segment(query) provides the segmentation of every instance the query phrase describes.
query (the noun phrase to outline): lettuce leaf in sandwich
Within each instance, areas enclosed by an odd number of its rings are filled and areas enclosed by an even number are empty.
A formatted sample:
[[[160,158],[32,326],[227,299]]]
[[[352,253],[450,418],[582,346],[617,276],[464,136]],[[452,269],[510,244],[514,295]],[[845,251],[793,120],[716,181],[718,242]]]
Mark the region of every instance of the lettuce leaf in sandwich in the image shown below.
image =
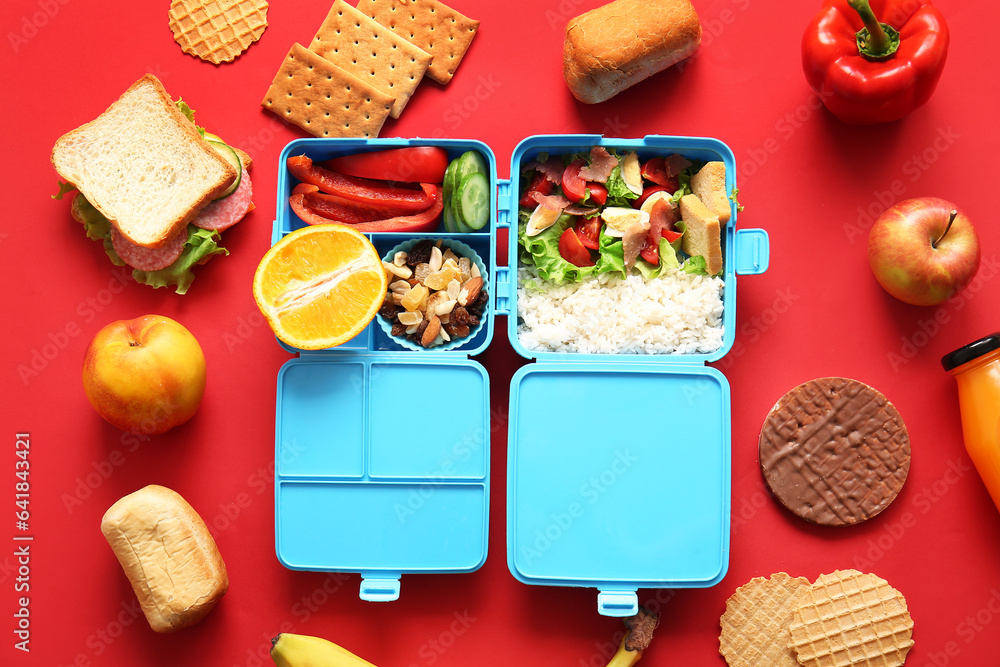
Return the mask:
[[[218,244],[219,234],[211,230],[204,230],[189,223],[187,229],[188,237],[180,257],[167,267],[156,271],[143,271],[133,268],[132,275],[136,282],[156,288],[174,286],[176,293],[184,295],[194,280],[193,267],[208,260],[212,256],[218,254],[229,254],[227,250]],[[87,236],[93,240],[102,241],[105,252],[116,266],[125,266],[126,264],[114,249],[111,238],[111,224],[99,211],[90,204],[82,194],[78,193],[72,203],[72,216],[83,224]]]

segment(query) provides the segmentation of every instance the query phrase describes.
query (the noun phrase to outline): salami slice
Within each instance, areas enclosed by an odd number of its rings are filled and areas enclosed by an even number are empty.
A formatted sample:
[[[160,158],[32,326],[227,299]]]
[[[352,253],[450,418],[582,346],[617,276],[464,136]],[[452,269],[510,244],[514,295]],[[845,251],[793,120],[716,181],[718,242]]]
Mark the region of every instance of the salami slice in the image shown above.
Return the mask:
[[[119,257],[133,268],[143,271],[155,271],[165,268],[177,260],[182,253],[188,237],[186,224],[180,231],[171,237],[160,248],[147,248],[132,243],[112,225],[111,232],[112,244]]]
[[[244,170],[240,183],[234,191],[226,197],[212,202],[202,209],[192,223],[201,228],[220,232],[234,225],[244,217],[250,208],[252,201],[252,186],[248,173]]]

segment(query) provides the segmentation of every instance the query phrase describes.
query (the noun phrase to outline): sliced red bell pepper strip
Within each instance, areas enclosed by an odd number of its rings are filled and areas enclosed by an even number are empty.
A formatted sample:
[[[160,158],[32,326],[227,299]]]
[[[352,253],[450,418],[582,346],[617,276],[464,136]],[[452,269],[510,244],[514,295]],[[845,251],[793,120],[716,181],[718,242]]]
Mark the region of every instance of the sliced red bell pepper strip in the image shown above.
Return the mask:
[[[373,207],[347,200],[337,196],[320,192],[317,186],[300,182],[292,191],[292,196],[303,195],[300,201],[310,210],[329,219],[348,224],[376,221],[413,213],[404,209]]]
[[[825,0],[822,8],[807,28],[801,44],[803,68],[810,86],[832,113],[843,121],[852,124],[872,124],[898,120],[928,101],[935,88],[945,63],[949,42],[949,31],[943,15],[929,0],[873,0],[871,6],[867,0]]]
[[[346,224],[360,232],[414,232],[433,231],[439,225],[439,217],[443,209],[443,195],[440,187],[427,184],[433,201],[429,208],[421,212],[405,215],[398,215],[388,218],[354,222],[341,218],[329,218],[322,215],[323,207],[322,200],[315,199],[320,193],[307,191],[293,192],[289,199],[290,205],[298,217],[308,224]],[[315,207],[319,201],[319,208]]]
[[[324,192],[366,205],[415,211],[423,211],[433,204],[432,198],[428,193],[429,184],[421,184],[421,190],[389,184],[386,182],[349,176],[335,172],[314,164],[309,156],[301,155],[287,158],[287,164],[290,174],[301,182],[316,186]]]
[[[444,173],[449,162],[447,152],[444,148],[432,146],[409,146],[347,155],[323,161],[320,165],[333,171],[357,177],[404,182],[442,183]]]
[[[398,216],[390,219],[354,224],[353,228],[361,232],[418,232],[433,231],[438,227],[441,214],[443,210],[444,200],[442,189],[433,185],[429,187],[434,188],[433,203],[430,208],[420,213],[406,216]]]

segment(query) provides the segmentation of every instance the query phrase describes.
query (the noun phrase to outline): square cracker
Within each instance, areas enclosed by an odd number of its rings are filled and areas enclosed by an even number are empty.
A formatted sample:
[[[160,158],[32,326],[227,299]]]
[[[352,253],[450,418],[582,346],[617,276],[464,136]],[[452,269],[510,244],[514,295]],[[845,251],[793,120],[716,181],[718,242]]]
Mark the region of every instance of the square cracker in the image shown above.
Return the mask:
[[[293,124],[318,137],[376,137],[389,113],[395,100],[302,46],[294,42],[260,105]]]
[[[479,26],[479,21],[468,18],[437,0],[358,0],[358,9],[410,42],[433,56],[433,60],[427,70],[428,76],[442,84],[448,83],[469,47]]]
[[[309,49],[344,70],[364,80],[380,91],[396,98],[389,115],[397,119],[415,90],[432,60],[432,56],[409,42],[342,0],[336,0],[310,45]]]

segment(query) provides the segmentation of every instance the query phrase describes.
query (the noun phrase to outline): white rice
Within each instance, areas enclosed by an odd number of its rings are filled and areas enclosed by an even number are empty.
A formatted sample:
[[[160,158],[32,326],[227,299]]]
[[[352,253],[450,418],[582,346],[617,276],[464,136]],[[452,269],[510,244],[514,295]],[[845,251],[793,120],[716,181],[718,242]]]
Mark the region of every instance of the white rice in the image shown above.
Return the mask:
[[[723,282],[721,278],[690,274],[673,269],[648,282],[638,275],[623,277],[606,274],[568,285],[559,285],[541,280],[533,266],[520,266],[518,272],[517,313],[519,318],[518,333],[521,344],[529,350],[602,354],[685,354],[708,353],[721,348],[723,341]]]

